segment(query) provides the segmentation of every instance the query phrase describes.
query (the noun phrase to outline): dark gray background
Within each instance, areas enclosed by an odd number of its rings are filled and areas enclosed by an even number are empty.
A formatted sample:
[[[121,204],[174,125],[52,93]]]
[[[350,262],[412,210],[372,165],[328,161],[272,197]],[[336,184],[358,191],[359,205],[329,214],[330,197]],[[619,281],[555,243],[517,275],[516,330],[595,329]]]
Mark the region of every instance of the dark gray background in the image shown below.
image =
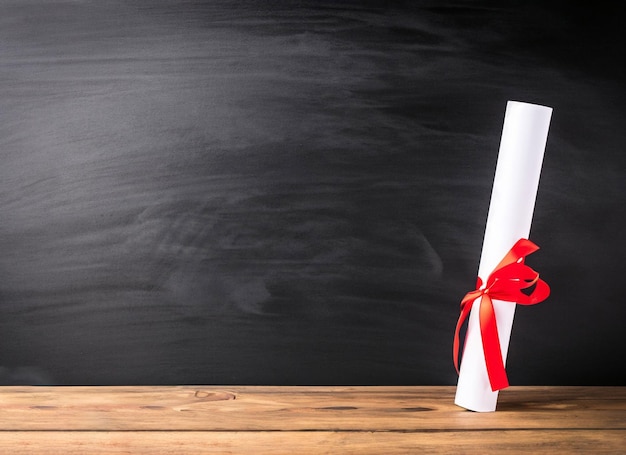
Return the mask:
[[[621,365],[625,347],[625,175],[624,8],[621,2],[582,8],[568,2],[407,1],[403,3],[291,1],[81,1],[5,0],[0,2],[0,383],[11,384],[456,384],[451,348],[459,301],[475,282],[505,106],[508,99],[552,105],[554,112],[530,238],[543,248],[527,261],[553,286],[551,299],[535,307],[518,307],[508,361],[511,384],[626,384]]]

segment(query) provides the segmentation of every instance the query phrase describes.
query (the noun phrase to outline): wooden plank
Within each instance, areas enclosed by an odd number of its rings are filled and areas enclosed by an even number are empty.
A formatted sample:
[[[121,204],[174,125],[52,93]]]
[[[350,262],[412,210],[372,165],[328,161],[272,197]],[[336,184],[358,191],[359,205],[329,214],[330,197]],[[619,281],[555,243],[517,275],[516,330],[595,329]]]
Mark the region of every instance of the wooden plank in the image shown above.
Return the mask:
[[[0,437],[0,452],[17,455],[43,453],[72,455],[93,454],[215,454],[250,453],[261,455],[338,453],[359,455],[376,454],[391,455],[413,453],[446,454],[481,454],[490,453],[523,454],[622,453],[626,444],[626,430],[504,430],[499,431],[389,432],[218,432],[28,432],[1,432]]]
[[[0,387],[0,429],[8,430],[152,431],[156,430],[213,431],[414,431],[521,429],[589,429],[626,430],[626,387],[512,387],[501,392],[498,412],[482,414],[466,411],[453,404],[454,387],[238,387],[172,386],[168,387]]]

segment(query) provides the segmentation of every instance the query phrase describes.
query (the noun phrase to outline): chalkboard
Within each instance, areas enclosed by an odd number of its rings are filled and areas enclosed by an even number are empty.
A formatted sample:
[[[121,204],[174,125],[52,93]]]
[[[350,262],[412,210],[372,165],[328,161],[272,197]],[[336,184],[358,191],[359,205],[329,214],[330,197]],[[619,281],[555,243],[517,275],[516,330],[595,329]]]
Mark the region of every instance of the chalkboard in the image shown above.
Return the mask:
[[[475,283],[506,101],[513,100],[549,105],[554,111],[530,236],[542,249],[528,261],[552,287],[551,298],[537,306],[517,308],[507,364],[512,385],[626,385],[620,362],[624,341],[625,174],[624,5],[577,7],[569,2],[414,1],[408,2],[233,1],[84,1],[4,0],[0,12],[0,384],[456,384],[451,344],[461,298]]]

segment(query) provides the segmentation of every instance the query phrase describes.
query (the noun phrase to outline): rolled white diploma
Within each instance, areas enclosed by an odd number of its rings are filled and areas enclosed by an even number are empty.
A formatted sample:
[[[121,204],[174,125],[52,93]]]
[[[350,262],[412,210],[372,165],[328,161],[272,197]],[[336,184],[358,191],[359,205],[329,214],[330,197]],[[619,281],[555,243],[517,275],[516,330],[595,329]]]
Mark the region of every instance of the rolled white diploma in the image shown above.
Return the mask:
[[[552,111],[550,107],[513,101],[509,101],[507,105],[483,245],[478,274],[484,283],[505,255],[520,238],[528,238],[530,230],[544,153]],[[479,302],[475,301],[469,316],[454,404],[473,411],[484,412],[496,411],[498,392],[492,391],[486,368],[479,322]],[[516,304],[493,299],[493,303],[502,355],[505,363]]]

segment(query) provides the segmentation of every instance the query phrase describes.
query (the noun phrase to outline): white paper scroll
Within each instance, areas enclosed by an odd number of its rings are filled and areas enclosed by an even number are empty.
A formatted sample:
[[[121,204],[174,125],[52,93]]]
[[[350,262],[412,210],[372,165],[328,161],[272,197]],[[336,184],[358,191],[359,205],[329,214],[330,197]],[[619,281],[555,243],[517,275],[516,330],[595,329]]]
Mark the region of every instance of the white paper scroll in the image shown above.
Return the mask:
[[[513,101],[509,101],[507,105],[491,199],[478,274],[483,283],[519,238],[528,238],[530,230],[541,169],[552,111],[549,107]],[[469,316],[456,393],[455,404],[470,410],[481,412],[495,411],[498,393],[491,390],[486,368],[479,323],[479,305],[476,301]],[[493,299],[503,360],[506,361],[507,353],[516,304]]]

